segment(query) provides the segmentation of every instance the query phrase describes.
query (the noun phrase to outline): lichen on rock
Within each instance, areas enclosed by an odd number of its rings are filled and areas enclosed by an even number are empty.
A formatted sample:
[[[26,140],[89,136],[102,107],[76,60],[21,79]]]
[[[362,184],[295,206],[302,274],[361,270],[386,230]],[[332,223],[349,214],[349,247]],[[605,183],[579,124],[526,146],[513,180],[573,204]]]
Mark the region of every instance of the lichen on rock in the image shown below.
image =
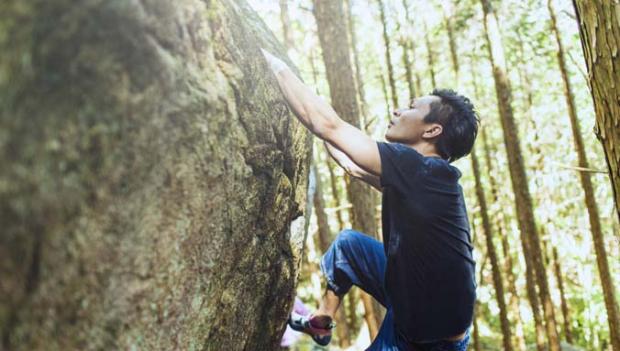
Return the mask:
[[[3,347],[10,350],[131,349],[269,350],[275,348],[284,329],[284,321],[292,302],[302,241],[307,179],[311,148],[310,136],[291,114],[260,51],[260,45],[274,52],[283,52],[273,35],[243,0],[126,1],[8,0],[0,4],[0,139],[0,224],[3,230],[0,240],[0,325]]]

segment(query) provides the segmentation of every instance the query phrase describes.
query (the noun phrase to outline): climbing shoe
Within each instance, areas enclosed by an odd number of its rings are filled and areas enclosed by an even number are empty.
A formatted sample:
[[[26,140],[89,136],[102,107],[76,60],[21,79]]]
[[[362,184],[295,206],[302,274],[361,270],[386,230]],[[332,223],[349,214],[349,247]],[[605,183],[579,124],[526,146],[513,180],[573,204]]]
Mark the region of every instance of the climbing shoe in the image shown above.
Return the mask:
[[[332,337],[331,329],[333,329],[336,325],[329,316],[316,316],[312,315],[306,316],[292,312],[288,320],[289,326],[294,330],[305,333],[311,336],[316,343],[322,346],[328,345]]]

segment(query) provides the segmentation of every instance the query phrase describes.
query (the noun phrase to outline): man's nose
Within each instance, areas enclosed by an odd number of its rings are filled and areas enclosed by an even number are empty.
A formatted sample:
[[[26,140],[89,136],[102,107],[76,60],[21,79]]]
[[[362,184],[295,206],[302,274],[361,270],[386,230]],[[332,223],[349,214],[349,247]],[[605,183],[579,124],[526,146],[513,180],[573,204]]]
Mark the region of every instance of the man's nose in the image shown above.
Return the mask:
[[[393,115],[397,117],[400,117],[402,110],[400,109],[396,109],[393,111]]]

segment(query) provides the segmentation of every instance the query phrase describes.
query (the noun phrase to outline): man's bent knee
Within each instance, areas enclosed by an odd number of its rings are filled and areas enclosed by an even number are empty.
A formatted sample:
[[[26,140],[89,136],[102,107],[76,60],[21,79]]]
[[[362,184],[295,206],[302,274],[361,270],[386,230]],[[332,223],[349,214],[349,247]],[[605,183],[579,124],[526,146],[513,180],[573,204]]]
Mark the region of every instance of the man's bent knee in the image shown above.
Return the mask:
[[[360,233],[354,230],[350,229],[343,229],[342,232],[341,230],[335,240],[337,242],[340,244],[344,243],[348,243],[354,240],[360,235],[362,235]]]

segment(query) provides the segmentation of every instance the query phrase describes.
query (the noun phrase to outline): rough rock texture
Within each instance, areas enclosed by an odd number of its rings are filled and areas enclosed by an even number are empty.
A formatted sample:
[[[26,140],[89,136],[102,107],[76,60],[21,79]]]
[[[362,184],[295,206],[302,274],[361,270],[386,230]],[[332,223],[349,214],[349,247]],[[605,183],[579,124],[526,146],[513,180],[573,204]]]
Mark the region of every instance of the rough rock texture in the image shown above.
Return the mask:
[[[5,0],[0,3],[0,237],[0,326],[3,348],[9,350],[173,350],[276,350],[290,306],[304,237],[307,176],[311,149],[310,136],[288,110],[259,47],[283,53],[272,34],[243,0],[125,0]]]

